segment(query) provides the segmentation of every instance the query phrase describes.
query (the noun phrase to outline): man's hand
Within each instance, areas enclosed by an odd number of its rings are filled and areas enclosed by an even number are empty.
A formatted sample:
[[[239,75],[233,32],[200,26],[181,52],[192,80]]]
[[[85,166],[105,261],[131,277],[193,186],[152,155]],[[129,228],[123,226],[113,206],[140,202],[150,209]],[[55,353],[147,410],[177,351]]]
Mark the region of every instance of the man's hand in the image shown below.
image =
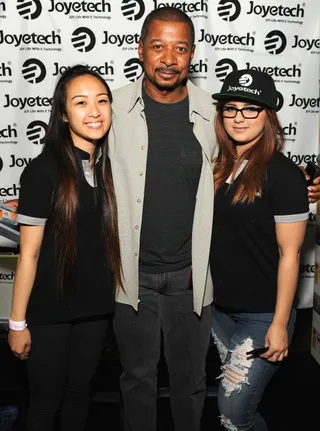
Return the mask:
[[[312,185],[308,187],[308,191],[309,203],[316,203],[320,198],[320,177],[316,177],[318,178],[315,178]],[[304,174],[306,178],[306,180],[309,180],[310,178],[306,171],[304,167],[300,166],[299,167],[302,171]]]

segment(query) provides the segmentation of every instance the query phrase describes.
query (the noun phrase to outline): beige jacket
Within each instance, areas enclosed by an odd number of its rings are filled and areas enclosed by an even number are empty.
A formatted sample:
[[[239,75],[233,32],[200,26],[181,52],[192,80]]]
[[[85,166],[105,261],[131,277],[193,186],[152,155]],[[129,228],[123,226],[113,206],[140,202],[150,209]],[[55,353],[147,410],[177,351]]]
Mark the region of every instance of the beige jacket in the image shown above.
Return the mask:
[[[144,111],[144,105],[142,97],[143,75],[138,81],[121,88],[113,92],[113,118],[109,141],[109,151],[118,206],[120,244],[124,279],[124,291],[120,290],[117,296],[117,302],[131,305],[134,309],[138,310],[139,288],[139,282],[138,278],[140,237],[144,196],[145,180],[148,146],[148,133]],[[197,193],[192,235],[192,257],[193,279],[194,311],[200,316],[203,306],[209,305],[213,298],[213,288],[209,265],[209,254],[211,237],[213,213],[213,198],[214,194],[211,162],[216,145],[213,126],[214,108],[210,94],[198,88],[188,81],[187,85],[189,98],[189,117],[194,126],[194,134],[202,147],[203,163]]]

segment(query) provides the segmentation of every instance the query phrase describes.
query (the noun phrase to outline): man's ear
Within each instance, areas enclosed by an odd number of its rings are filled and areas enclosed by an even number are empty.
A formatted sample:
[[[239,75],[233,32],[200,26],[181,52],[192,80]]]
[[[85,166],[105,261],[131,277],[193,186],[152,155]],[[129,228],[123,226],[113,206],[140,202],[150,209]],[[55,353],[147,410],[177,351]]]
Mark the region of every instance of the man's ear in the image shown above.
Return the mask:
[[[138,45],[138,51],[139,59],[142,63],[143,61],[143,43],[141,39],[140,38]]]

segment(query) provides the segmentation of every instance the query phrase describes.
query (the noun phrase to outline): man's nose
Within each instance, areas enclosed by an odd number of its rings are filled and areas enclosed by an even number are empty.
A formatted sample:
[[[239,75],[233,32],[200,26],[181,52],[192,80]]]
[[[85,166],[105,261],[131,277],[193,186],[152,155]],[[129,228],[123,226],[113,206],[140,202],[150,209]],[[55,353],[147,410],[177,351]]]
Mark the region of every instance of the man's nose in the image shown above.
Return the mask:
[[[161,61],[168,67],[174,64],[177,64],[177,60],[175,51],[173,49],[169,48],[168,48],[164,50],[163,53]]]

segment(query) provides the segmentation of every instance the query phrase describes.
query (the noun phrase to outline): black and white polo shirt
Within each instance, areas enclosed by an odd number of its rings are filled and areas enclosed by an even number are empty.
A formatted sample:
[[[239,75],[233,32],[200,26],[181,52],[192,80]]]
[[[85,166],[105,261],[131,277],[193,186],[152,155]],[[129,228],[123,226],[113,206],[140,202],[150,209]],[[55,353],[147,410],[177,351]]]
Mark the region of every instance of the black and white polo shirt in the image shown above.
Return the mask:
[[[97,315],[102,315],[112,312],[114,308],[114,284],[113,275],[106,257],[106,246],[101,224],[101,214],[96,203],[96,186],[89,169],[90,154],[75,147],[75,155],[83,169],[79,177],[79,201],[77,219],[77,266],[75,279],[67,285],[62,294],[58,294],[52,230],[53,226],[53,208],[54,195],[59,179],[59,170],[54,156],[48,151],[43,152],[28,165],[23,172],[20,179],[20,191],[18,211],[18,220],[20,224],[40,226],[45,226],[36,275],[27,310],[27,323],[48,323],[65,321]],[[95,168],[99,168],[99,156]]]
[[[282,223],[303,221],[308,219],[309,208],[306,181],[302,172],[294,163],[281,153],[277,153],[267,167],[261,196],[257,196],[253,203],[243,203],[231,204],[239,183],[241,172],[231,185],[226,183],[219,189],[215,196],[214,219],[210,257],[210,263],[214,286],[214,302],[218,305],[239,311],[258,312],[274,312],[277,290],[277,275],[279,256],[275,229],[276,223]]]

